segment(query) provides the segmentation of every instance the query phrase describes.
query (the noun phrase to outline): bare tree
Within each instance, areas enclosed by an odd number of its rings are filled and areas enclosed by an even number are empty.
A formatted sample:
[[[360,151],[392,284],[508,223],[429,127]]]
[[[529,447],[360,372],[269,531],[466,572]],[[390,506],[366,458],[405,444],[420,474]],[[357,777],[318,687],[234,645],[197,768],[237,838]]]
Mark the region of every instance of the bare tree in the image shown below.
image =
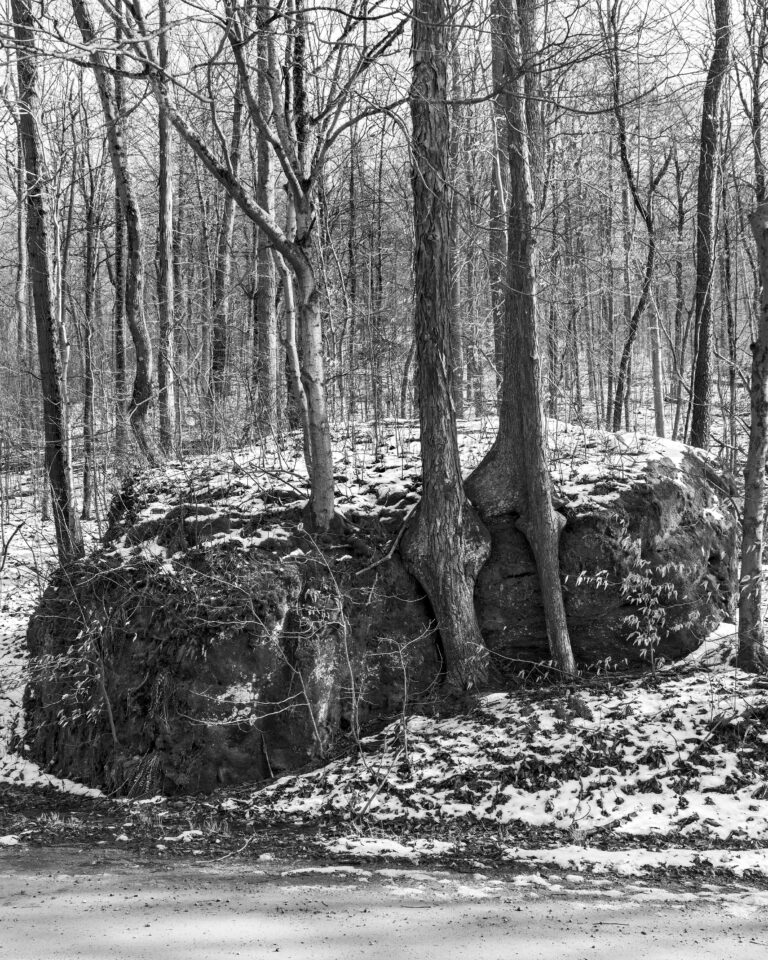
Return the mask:
[[[158,381],[159,441],[164,454],[172,454],[175,436],[174,333],[175,321],[174,310],[175,306],[173,256],[173,177],[174,169],[172,128],[162,104],[160,104],[158,124],[159,156],[159,213],[157,255],[157,282],[159,318]],[[166,0],[160,0],[158,8],[159,29],[158,42],[158,55],[161,68],[168,69],[167,7]]]
[[[210,174],[216,179],[283,258],[295,277],[298,323],[302,348],[301,375],[309,412],[307,449],[311,452],[309,520],[318,531],[328,530],[334,517],[333,461],[326,392],[320,295],[311,253],[311,238],[315,221],[314,193],[328,153],[340,134],[354,124],[354,119],[342,120],[353,86],[401,34],[405,20],[400,20],[377,40],[365,46],[342,82],[341,75],[350,36],[366,22],[355,9],[344,15],[340,38],[332,43],[328,62],[333,78],[327,98],[316,117],[309,117],[304,78],[306,67],[302,50],[307,19],[301,2],[292,7],[288,24],[291,43],[289,62],[291,101],[286,100],[271,14],[258,21],[265,11],[256,9],[257,26],[264,29],[268,81],[271,100],[271,116],[265,116],[252,83],[252,72],[247,53],[254,34],[251,22],[252,4],[226,0],[225,32],[242,85],[245,104],[254,127],[273,149],[293,205],[296,227],[289,237],[256,199],[247,181],[235,172],[228,154],[221,160],[179,110],[174,95],[172,78],[159,67],[151,29],[140,0],[134,0],[129,7],[130,21],[122,23],[140,52],[154,92],[175,128]],[[310,153],[310,126],[314,132],[314,146]]]
[[[611,102],[616,125],[620,160],[631,199],[646,229],[648,247],[640,295],[634,309],[629,314],[626,336],[617,373],[612,418],[612,430],[620,430],[633,347],[643,317],[651,299],[655,270],[657,248],[653,205],[656,192],[673,156],[668,151],[657,173],[650,165],[648,189],[645,196],[641,195],[634,167],[630,157],[622,89],[619,44],[621,0],[609,0],[605,13],[600,9],[601,23],[611,84]],[[656,425],[658,435],[663,436],[664,431],[663,414],[659,417],[657,410]],[[658,355],[658,320],[651,320],[651,327],[656,339],[656,355]],[[630,293],[628,276],[625,276],[625,295],[628,305]]]
[[[765,467],[768,454],[768,204],[762,202],[749,218],[756,245],[762,286],[759,322],[756,342],[752,344],[752,364],[750,394],[751,415],[748,453],[745,471],[745,496],[742,527],[742,549],[739,608],[739,659],[747,669],[768,670],[768,653],[763,622],[763,557],[765,512],[764,499],[766,482]]]
[[[488,657],[477,622],[473,599],[475,579],[489,553],[489,537],[464,493],[452,396],[451,285],[449,156],[450,128],[447,100],[447,12],[445,0],[413,0],[412,79],[411,97],[414,217],[415,231],[415,328],[423,482],[421,502],[403,538],[402,552],[410,569],[424,587],[434,611],[444,653],[449,684],[458,694],[478,687],[486,677]]]
[[[695,355],[694,364],[690,441],[693,446],[706,447],[710,437],[710,423],[712,331],[712,287],[715,259],[715,202],[720,135],[719,120],[721,91],[728,70],[731,27],[730,0],[714,0],[715,24],[715,42],[704,88],[699,153],[698,184],[696,219]]]
[[[153,390],[154,365],[152,349],[146,321],[144,299],[145,269],[145,248],[141,214],[135,187],[130,170],[121,114],[115,91],[115,85],[105,54],[98,48],[98,37],[85,0],[72,0],[73,11],[84,42],[88,45],[90,52],[89,58],[97,84],[106,126],[109,151],[123,218],[126,226],[127,246],[126,320],[133,341],[136,365],[132,394],[128,412],[131,425],[141,451],[150,462],[156,462],[157,456],[148,420],[154,397]]]
[[[46,470],[50,486],[59,558],[63,564],[84,554],[83,540],[72,485],[68,432],[68,410],[62,393],[62,365],[59,342],[60,331],[53,277],[51,219],[45,167],[41,139],[38,64],[39,54],[35,34],[36,21],[31,0],[11,0],[17,60],[19,95],[18,113],[26,176],[27,229],[26,234],[29,268],[37,332],[42,395]]]
[[[495,0],[495,22],[502,31],[502,42],[494,47],[503,56],[504,104],[509,171],[508,232],[508,256],[505,301],[504,373],[498,435],[491,449],[467,482],[467,491],[483,517],[513,512],[534,554],[540,582],[552,659],[564,675],[572,675],[576,669],[567,627],[559,569],[559,539],[565,520],[553,509],[541,391],[541,376],[536,319],[536,205],[531,169],[526,108],[525,71],[531,68],[531,60],[523,60],[522,49],[534,49],[535,0]]]

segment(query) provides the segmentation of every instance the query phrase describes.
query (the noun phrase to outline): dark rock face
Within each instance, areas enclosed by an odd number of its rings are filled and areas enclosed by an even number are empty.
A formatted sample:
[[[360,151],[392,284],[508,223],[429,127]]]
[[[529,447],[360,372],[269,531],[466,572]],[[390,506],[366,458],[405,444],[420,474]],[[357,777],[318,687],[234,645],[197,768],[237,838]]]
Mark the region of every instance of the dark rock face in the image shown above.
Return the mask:
[[[565,579],[565,601],[574,652],[583,666],[610,658],[613,662],[650,660],[650,652],[631,635],[649,633],[658,637],[653,656],[671,659],[690,653],[716,625],[733,615],[737,597],[738,557],[738,520],[732,497],[733,485],[693,451],[686,451],[677,462],[665,458],[651,459],[623,480],[609,474],[592,486],[588,496],[565,499],[562,508],[567,520],[561,542],[561,569]],[[476,603],[483,632],[501,679],[549,657],[544,618],[533,556],[512,515],[486,518],[493,540],[492,555],[480,574],[476,590]],[[662,613],[653,613],[658,602]]]
[[[55,578],[28,630],[28,644],[37,666],[25,697],[29,755],[49,768],[120,793],[207,792],[222,784],[259,780],[300,768],[328,753],[340,735],[401,709],[407,691],[408,702],[424,707],[440,664],[425,609],[415,598],[414,586],[397,561],[389,565],[385,577],[373,573],[352,579],[358,567],[331,558],[274,559],[263,551],[242,552],[221,546],[188,551],[172,565],[138,559],[120,564],[92,557]]]
[[[47,769],[122,793],[211,791],[218,785],[263,779],[313,763],[364,728],[390,719],[405,707],[428,710],[439,685],[441,658],[421,591],[396,558],[371,566],[396,533],[416,495],[413,483],[394,492],[375,486],[375,499],[392,504],[369,516],[350,508],[346,516],[357,526],[312,539],[300,527],[301,511],[291,492],[268,490],[258,514],[229,502],[218,487],[207,503],[178,489],[170,506],[155,488],[140,494],[129,484],[114,504],[106,548],[55,577],[29,627],[28,641],[35,668],[26,696],[27,745],[30,755]],[[709,631],[731,613],[736,595],[737,520],[728,483],[697,455],[685,451],[674,461],[656,456],[622,473],[610,462],[602,475],[574,484],[561,476],[562,508],[568,519],[560,550],[574,651],[583,665],[603,659],[638,661],[641,653],[630,634],[646,630],[658,638],[655,654],[673,658],[694,648]],[[531,553],[512,515],[490,518],[493,551],[478,580],[475,602],[494,667],[491,685],[499,688],[549,656],[536,572]]]

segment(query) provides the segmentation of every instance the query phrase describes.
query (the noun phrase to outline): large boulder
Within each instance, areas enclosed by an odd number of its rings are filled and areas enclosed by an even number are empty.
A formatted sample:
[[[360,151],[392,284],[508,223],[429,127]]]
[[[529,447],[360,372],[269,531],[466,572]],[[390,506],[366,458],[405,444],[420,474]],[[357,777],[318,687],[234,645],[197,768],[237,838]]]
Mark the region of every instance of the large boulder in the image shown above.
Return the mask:
[[[580,440],[575,437],[555,464],[556,497],[566,519],[560,553],[567,617],[575,655],[583,666],[646,662],[683,656],[697,647],[714,628],[734,615],[737,592],[739,527],[734,484],[703,454],[681,444],[641,436],[591,433]],[[499,675],[507,678],[548,657],[545,622],[533,555],[512,514],[486,518],[492,537],[492,553],[477,582],[476,601],[481,627]]]
[[[263,779],[316,762],[359,733],[407,709],[429,710],[439,688],[442,659],[427,602],[390,547],[418,498],[418,461],[377,451],[378,461],[359,473],[351,455],[336,478],[346,519],[324,537],[310,537],[301,524],[305,482],[277,463],[254,465],[254,454],[200,459],[132,479],[114,500],[104,546],[84,560],[56,574],[29,626],[28,640],[35,668],[26,694],[27,751],[49,770],[121,792],[209,791],[218,785]],[[732,612],[736,586],[736,518],[730,485],[705,458],[683,447],[650,440],[567,433],[556,450],[555,477],[559,502],[567,518],[561,550],[569,623],[576,653],[583,665],[684,654]],[[494,550],[477,583],[476,602],[483,633],[492,654],[491,686],[505,686],[549,656],[533,557],[512,516],[489,518]],[[652,646],[636,644],[634,635],[652,639]],[[473,442],[473,457],[482,455],[482,444]]]

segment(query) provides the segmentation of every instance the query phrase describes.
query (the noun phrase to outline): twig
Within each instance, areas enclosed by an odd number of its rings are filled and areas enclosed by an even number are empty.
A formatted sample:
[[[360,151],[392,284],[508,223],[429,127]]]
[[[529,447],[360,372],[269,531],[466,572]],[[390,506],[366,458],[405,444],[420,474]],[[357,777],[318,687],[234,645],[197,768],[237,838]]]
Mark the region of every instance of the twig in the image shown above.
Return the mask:
[[[0,573],[4,569],[7,559],[8,551],[14,538],[25,524],[27,522],[23,520],[18,524],[13,532],[8,539],[3,541],[2,556],[0,559]]]
[[[250,844],[254,840],[256,835],[254,833],[239,849],[230,852],[222,857],[211,860],[206,862],[212,863],[220,862],[240,853],[244,851]]]
[[[388,551],[383,557],[369,565],[357,571],[356,574],[358,576],[375,568],[390,559],[394,554],[408,522],[410,518],[420,501],[416,501],[409,509]]]
[[[389,767],[359,813],[358,812],[357,817],[362,817],[366,814],[375,798],[381,790],[388,778],[396,762],[403,751],[402,745],[395,753]]]

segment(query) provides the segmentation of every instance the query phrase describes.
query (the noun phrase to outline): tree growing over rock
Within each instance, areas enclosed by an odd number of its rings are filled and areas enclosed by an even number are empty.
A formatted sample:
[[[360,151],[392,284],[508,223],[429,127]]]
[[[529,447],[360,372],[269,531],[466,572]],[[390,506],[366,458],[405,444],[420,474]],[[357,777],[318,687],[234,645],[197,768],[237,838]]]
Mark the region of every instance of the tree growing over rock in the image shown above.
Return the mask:
[[[481,637],[474,607],[474,585],[478,573],[489,552],[489,537],[464,491],[452,395],[454,373],[451,361],[451,275],[449,154],[450,128],[447,95],[448,26],[446,0],[414,0],[413,12],[411,109],[412,123],[412,183],[414,203],[414,275],[415,293],[414,328],[416,347],[422,465],[422,499],[402,542],[407,564],[426,591],[434,611],[444,653],[449,684],[459,694],[479,687],[487,675],[487,651]]]

